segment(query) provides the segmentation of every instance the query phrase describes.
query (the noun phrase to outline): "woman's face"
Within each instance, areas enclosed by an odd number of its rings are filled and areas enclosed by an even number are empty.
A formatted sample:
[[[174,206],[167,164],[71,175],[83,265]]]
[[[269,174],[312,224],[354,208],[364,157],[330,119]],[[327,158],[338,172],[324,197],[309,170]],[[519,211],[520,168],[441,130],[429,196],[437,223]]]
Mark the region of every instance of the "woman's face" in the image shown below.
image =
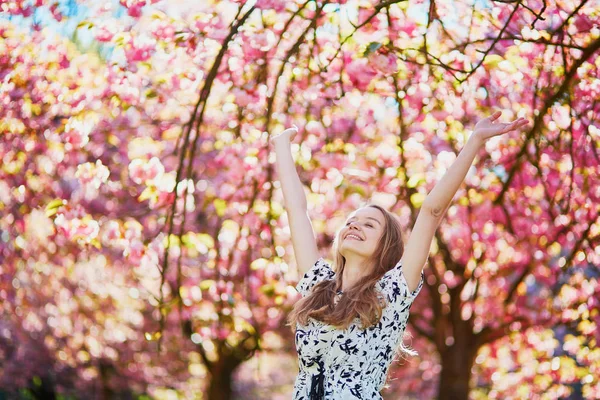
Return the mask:
[[[365,207],[352,212],[346,221],[345,226],[341,229],[339,239],[339,252],[345,257],[350,251],[367,258],[373,254],[383,233],[385,221],[381,211],[373,207]]]

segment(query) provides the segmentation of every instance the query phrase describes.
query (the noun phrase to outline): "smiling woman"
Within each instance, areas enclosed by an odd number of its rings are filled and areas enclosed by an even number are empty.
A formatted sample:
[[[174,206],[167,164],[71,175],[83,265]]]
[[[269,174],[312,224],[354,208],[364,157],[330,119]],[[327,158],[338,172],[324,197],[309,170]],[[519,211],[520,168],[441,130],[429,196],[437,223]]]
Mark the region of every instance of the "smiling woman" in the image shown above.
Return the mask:
[[[353,212],[345,225],[338,230],[333,245],[333,249],[336,259],[332,268],[335,278],[316,282],[311,294],[297,303],[289,318],[292,326],[299,322],[306,325],[309,318],[314,318],[335,326],[346,329],[358,316],[363,329],[373,325],[378,321],[386,302],[375,289],[375,285],[383,275],[395,267],[402,256],[404,249],[400,224],[393,215],[378,205],[370,204]],[[345,293],[335,307],[326,307],[332,304],[334,293]]]
[[[290,324],[294,328],[301,369],[296,384],[297,399],[346,398],[381,398],[379,392],[385,383],[388,369],[394,356],[401,350],[414,354],[403,346],[402,339],[409,313],[410,306],[423,285],[423,274],[414,290],[410,289],[404,276],[401,259],[404,251],[401,226],[396,217],[385,209],[375,204],[369,204],[351,213],[344,226],[339,229],[332,244],[336,262],[332,266],[320,258],[298,283],[297,290],[304,296],[296,304],[289,317]],[[340,371],[325,378],[325,371]],[[311,391],[305,398],[301,393],[309,387]],[[365,380],[366,368],[369,368],[370,378]],[[332,393],[334,397],[324,397],[326,393]]]
[[[344,257],[345,261],[343,269],[344,273],[342,279],[343,285],[342,290],[346,290],[360,280],[365,272],[365,265],[373,264],[367,260],[370,255],[375,253],[376,248],[384,232],[384,227],[387,225],[382,214],[385,210],[381,211],[374,207],[366,207],[354,211],[348,219],[345,225],[339,232],[340,253]]]
[[[477,153],[488,138],[525,126],[526,121],[520,119],[511,123],[493,123],[501,114],[497,112],[477,123],[473,134],[453,164],[423,203],[407,244],[408,251],[405,256],[402,229],[397,217],[379,205],[369,204],[351,213],[344,226],[337,231],[333,245],[334,262],[332,266],[319,256],[314,234],[307,210],[307,201],[290,153],[290,142],[298,132],[295,126],[269,139],[275,148],[277,169],[279,174],[292,235],[292,242],[298,265],[306,272],[295,288],[303,295],[289,315],[289,322],[295,332],[295,342],[298,353],[300,369],[294,388],[294,399],[382,399],[380,393],[385,383],[389,367],[395,354],[403,349],[402,336],[405,330],[411,305],[423,285],[423,267],[428,258],[431,241],[442,218]]]

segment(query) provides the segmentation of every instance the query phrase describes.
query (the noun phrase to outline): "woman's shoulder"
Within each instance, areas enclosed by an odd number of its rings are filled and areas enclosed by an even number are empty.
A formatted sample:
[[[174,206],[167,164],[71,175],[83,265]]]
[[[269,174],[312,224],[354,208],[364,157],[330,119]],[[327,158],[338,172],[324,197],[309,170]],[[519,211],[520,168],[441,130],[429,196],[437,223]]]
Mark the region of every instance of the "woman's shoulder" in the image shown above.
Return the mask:
[[[296,289],[301,293],[303,297],[318,283],[324,280],[329,279],[334,279],[335,273],[332,269],[330,264],[322,257],[319,257],[315,262],[309,271],[306,272],[296,285]]]
[[[411,291],[410,290],[402,269],[402,260],[399,260],[393,268],[392,268],[383,275],[378,282],[379,289],[387,295],[389,301],[396,301],[399,299],[407,299],[411,301],[418,295],[423,285],[423,271],[421,274],[421,278],[418,286],[415,290]]]

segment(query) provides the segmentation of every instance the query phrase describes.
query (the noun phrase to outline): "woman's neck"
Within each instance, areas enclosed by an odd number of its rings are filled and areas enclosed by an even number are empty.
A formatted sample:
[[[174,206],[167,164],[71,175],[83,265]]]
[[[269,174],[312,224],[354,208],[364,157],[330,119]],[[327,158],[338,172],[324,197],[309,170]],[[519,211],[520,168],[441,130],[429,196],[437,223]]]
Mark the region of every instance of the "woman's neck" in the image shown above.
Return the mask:
[[[343,271],[342,276],[342,291],[346,292],[349,289],[361,280],[365,275],[366,277],[368,267],[366,263],[366,259],[362,257],[348,257],[345,262]]]

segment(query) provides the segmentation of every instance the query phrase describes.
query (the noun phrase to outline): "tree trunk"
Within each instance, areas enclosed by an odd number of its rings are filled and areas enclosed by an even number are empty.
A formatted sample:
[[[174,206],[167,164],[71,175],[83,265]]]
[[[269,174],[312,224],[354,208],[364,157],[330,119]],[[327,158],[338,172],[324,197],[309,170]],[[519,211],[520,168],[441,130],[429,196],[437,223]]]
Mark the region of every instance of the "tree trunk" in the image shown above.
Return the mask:
[[[51,379],[46,377],[42,378],[35,377],[33,383],[30,387],[30,392],[33,398],[37,400],[56,400],[56,395],[55,391],[54,386]]]
[[[201,344],[198,347],[202,358],[209,373],[209,384],[206,392],[207,400],[231,400],[233,391],[232,382],[233,374],[238,367],[240,365],[254,355],[259,346],[259,336],[256,332],[250,335],[250,333],[233,348],[224,341],[220,341],[216,344],[218,357],[217,361],[210,361],[206,355],[204,348]]]
[[[223,357],[219,362],[214,363],[209,372],[210,378],[207,393],[207,400],[232,400],[232,377],[235,370],[239,364],[239,360],[235,363],[228,362],[227,357]]]
[[[471,370],[478,350],[472,345],[463,340],[459,340],[452,346],[447,347],[441,356],[442,372],[441,370],[439,385],[439,400],[468,400],[469,396],[470,386]]]

